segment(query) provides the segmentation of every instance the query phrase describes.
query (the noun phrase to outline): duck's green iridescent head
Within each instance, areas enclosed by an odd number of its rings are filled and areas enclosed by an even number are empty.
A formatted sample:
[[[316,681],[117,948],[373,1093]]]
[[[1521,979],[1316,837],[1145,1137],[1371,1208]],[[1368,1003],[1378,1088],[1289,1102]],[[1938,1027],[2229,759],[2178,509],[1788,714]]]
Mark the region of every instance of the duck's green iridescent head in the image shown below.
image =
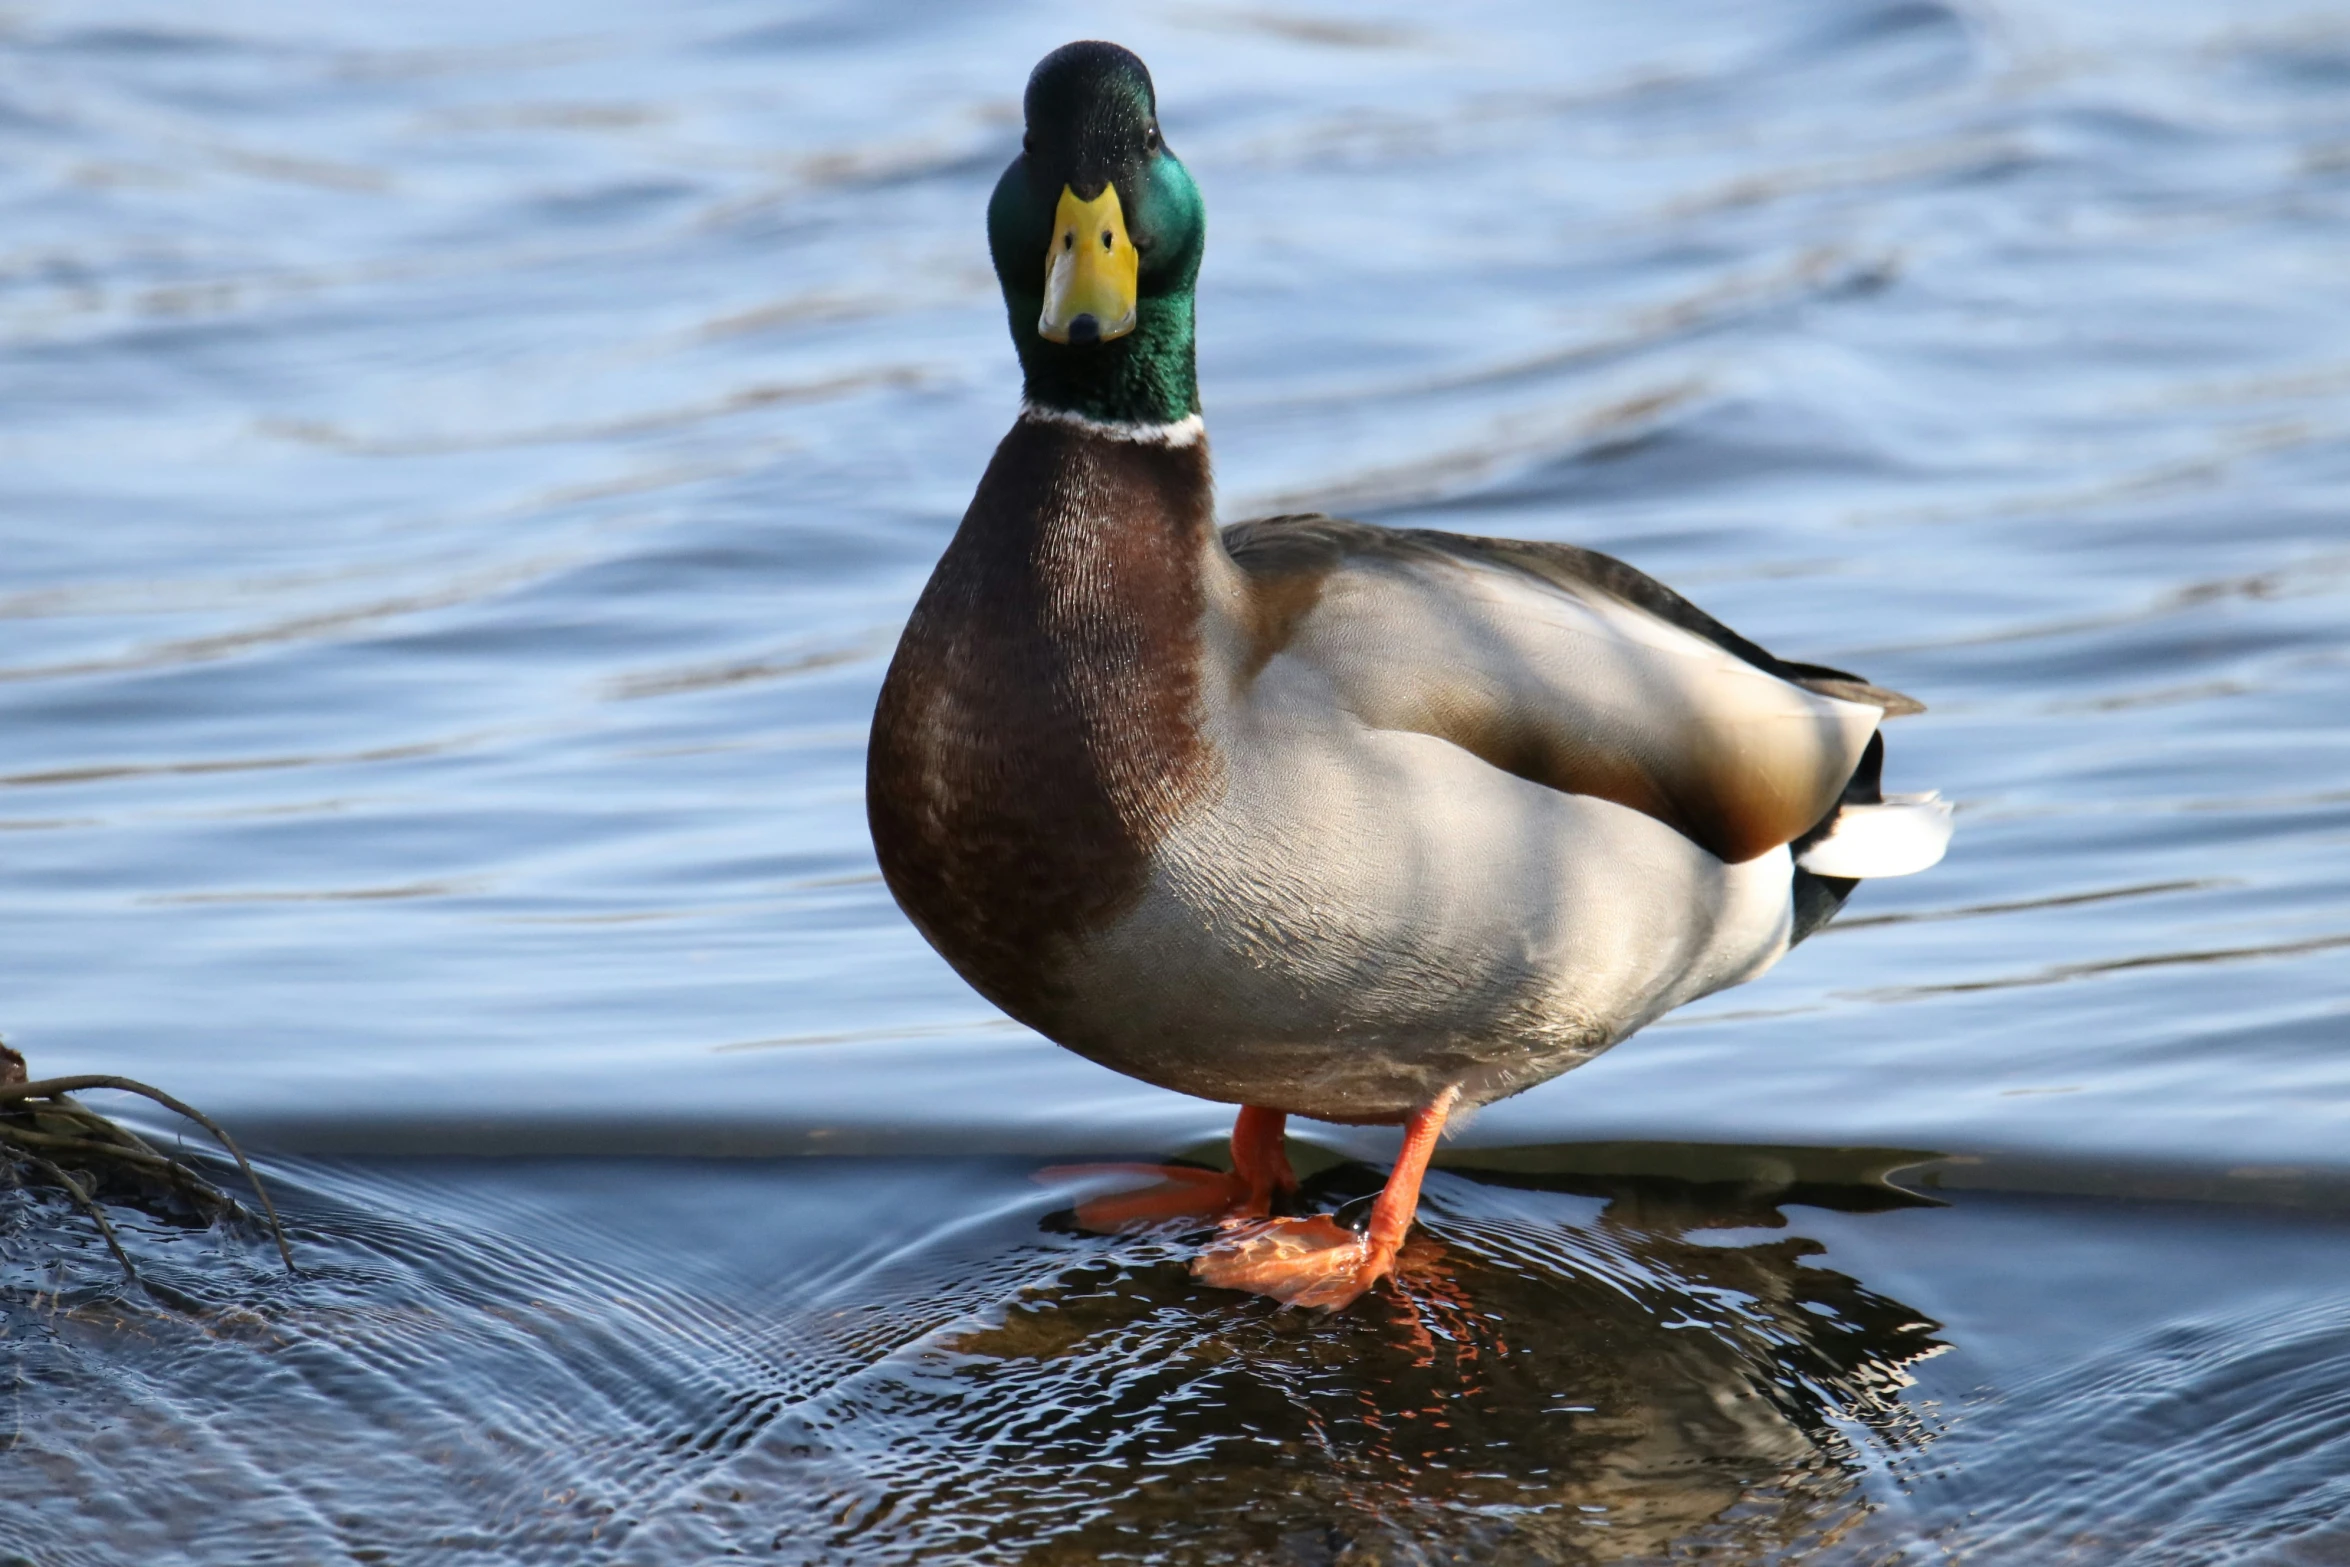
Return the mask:
[[[1026,88],[1024,149],[998,181],[988,213],[989,243],[1032,402],[1105,420],[1159,423],[1181,420],[1198,410],[1194,361],[1193,294],[1204,244],[1205,215],[1197,187],[1161,137],[1151,76],[1138,56],[1112,43],[1079,41],[1052,52],[1036,67]]]

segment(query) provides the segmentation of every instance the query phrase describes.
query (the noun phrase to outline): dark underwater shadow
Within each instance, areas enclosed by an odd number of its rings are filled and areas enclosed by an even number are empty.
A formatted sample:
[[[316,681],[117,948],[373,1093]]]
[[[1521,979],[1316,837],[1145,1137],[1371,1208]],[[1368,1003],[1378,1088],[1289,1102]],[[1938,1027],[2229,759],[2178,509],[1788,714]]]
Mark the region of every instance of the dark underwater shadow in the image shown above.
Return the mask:
[[[1898,1400],[1908,1365],[1945,1347],[1920,1313],[1814,1261],[1817,1242],[1754,1232],[1785,1224],[1766,1183],[1536,1169],[1541,1151],[1517,1150],[1514,1170],[1434,1176],[1407,1274],[1334,1317],[1296,1312],[1192,1282],[1185,1239],[1052,1235],[999,1305],[932,1333],[794,1413],[731,1470],[747,1508],[768,1513],[823,1472],[824,1516],[777,1532],[770,1545],[787,1561],[906,1560],[1368,1563],[1779,1559],[1829,1544],[1866,1514],[1863,1474],[1910,1458],[1934,1433]],[[1808,1182],[1803,1201],[1866,1210],[1917,1201],[1878,1183]],[[1344,1163],[1308,1181],[1307,1202],[1325,1206],[1376,1187],[1377,1171]]]

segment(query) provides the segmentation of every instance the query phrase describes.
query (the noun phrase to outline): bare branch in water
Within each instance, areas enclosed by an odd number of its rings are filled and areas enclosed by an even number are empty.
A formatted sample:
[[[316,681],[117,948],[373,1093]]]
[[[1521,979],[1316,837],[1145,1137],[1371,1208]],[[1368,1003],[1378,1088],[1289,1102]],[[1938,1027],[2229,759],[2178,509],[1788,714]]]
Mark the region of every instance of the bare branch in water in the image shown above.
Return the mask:
[[[289,1244],[266,1188],[236,1142],[213,1119],[166,1092],[135,1080],[103,1074],[27,1080],[22,1056],[0,1045],[0,1110],[42,1100],[45,1107],[62,1111],[86,1125],[95,1123],[111,1133],[113,1145],[104,1147],[105,1156],[144,1166],[159,1162],[189,1179],[201,1179],[179,1162],[157,1152],[141,1140],[66,1099],[67,1094],[92,1089],[112,1089],[143,1096],[206,1129],[232,1157],[254,1191],[288,1273],[296,1271]],[[94,1203],[51,1162],[32,1151],[29,1142],[52,1143],[49,1135],[0,1126],[0,1141],[17,1146],[23,1156],[59,1179],[82,1207],[96,1218],[127,1273],[132,1267]],[[96,1150],[100,1144],[83,1144],[83,1151]]]
[[[119,1242],[101,1207],[61,1168],[47,1159],[26,1149],[19,1149],[19,1156],[43,1170],[49,1177],[63,1187],[75,1204],[93,1220],[106,1244],[130,1281],[135,1285],[141,1282],[131,1260]]]

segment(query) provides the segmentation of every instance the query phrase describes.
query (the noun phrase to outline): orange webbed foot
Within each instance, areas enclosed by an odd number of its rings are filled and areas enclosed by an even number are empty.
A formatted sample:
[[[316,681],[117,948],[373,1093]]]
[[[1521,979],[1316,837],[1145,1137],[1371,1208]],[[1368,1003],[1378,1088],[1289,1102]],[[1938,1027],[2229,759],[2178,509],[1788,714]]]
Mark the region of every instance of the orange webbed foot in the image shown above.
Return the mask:
[[[1285,1305],[1335,1311],[1350,1304],[1394,1268],[1394,1252],[1322,1215],[1228,1223],[1224,1235],[1210,1245],[1192,1262],[1192,1275],[1208,1285],[1266,1295]]]
[[[1446,1087],[1407,1119],[1404,1142],[1392,1173],[1370,1208],[1366,1229],[1358,1234],[1325,1215],[1234,1223],[1192,1263],[1193,1276],[1208,1284],[1266,1295],[1284,1304],[1335,1311],[1352,1303],[1381,1278],[1393,1272],[1405,1246],[1429,1160],[1459,1091],[1457,1085]]]
[[[1176,1219],[1259,1219],[1271,1213],[1275,1199],[1297,1188],[1284,1148],[1285,1115],[1280,1111],[1247,1105],[1237,1115],[1231,1139],[1233,1169],[1230,1173],[1184,1165],[1118,1164],[1055,1167],[1039,1172],[1039,1179],[1085,1179],[1108,1175],[1144,1176],[1158,1183],[1143,1189],[1088,1199],[1075,1207],[1079,1227],[1104,1234]]]
[[[1083,1200],[1074,1207],[1075,1220],[1081,1228],[1097,1233],[1112,1233],[1177,1219],[1224,1219],[1260,1216],[1270,1209],[1243,1178],[1222,1171],[1179,1165],[1111,1164],[1052,1167],[1038,1172],[1038,1179],[1051,1181],[1089,1179],[1112,1175],[1148,1177],[1157,1183],[1138,1190],[1108,1194]]]

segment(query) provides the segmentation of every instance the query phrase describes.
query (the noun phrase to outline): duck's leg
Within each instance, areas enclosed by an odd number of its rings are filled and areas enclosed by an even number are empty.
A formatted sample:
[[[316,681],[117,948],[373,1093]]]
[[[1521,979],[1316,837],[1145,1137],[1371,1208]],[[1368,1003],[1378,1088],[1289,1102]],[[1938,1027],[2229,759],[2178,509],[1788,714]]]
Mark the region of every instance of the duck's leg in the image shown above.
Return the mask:
[[[1192,1263],[1193,1275],[1211,1285],[1265,1294],[1285,1304],[1336,1310],[1352,1302],[1391,1271],[1413,1219],[1427,1165],[1459,1089],[1450,1086],[1409,1118],[1403,1147],[1387,1183],[1375,1201],[1366,1230],[1359,1235],[1324,1215],[1234,1223]]]
[[[1286,1112],[1254,1106],[1243,1106],[1236,1118],[1230,1142],[1235,1176],[1246,1185],[1241,1213],[1254,1218],[1269,1215],[1274,1201],[1295,1192],[1298,1182],[1286,1155]]]
[[[1110,1231],[1140,1224],[1185,1217],[1262,1218],[1270,1213],[1275,1198],[1294,1190],[1297,1183],[1284,1151],[1286,1112],[1247,1105],[1237,1115],[1231,1138],[1233,1170],[1229,1173],[1183,1166],[1148,1165],[1071,1167],[1043,1174],[1093,1174],[1116,1171],[1156,1177],[1159,1184],[1133,1192],[1108,1195],[1078,1204],[1074,1213],[1081,1228]]]

